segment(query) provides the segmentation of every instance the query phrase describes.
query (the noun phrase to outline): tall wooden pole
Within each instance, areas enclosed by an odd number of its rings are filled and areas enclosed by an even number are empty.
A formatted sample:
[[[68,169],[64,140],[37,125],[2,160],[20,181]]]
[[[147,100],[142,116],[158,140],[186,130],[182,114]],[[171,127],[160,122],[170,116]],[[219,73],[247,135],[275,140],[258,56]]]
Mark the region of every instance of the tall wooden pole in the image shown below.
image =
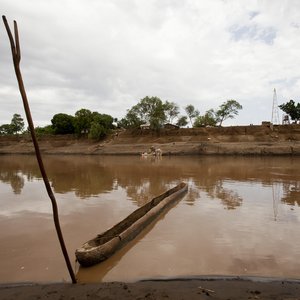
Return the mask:
[[[21,53],[20,48],[18,30],[17,23],[18,22],[14,21],[14,29],[15,41],[14,39],[5,16],[2,16],[3,21],[8,35],[11,47],[12,55],[16,77],[18,82],[20,92],[23,102],[25,112],[34,146],[36,156],[38,163],[43,179],[49,197],[50,197],[52,205],[54,222],[57,234],[60,244],[65,260],[72,282],[72,283],[76,283],[76,280],[68,254],[64,241],[60,225],[58,213],[58,209],[55,197],[53,193],[45,170],[39,147],[35,132],[30,110],[24,85],[20,68]]]

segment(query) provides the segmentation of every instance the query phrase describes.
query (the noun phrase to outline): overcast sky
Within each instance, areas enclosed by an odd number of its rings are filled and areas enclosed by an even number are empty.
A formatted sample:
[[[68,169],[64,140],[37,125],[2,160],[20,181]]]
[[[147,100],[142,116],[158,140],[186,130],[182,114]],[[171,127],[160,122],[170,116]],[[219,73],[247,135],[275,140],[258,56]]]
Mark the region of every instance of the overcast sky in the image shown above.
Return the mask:
[[[74,115],[77,110],[84,108],[122,118],[130,108],[145,96],[156,96],[177,103],[182,111],[187,104],[192,104],[202,113],[211,108],[216,108],[228,99],[235,99],[244,107],[236,119],[223,123],[229,125],[259,124],[264,120],[270,120],[272,112],[273,88],[277,90],[278,105],[294,98],[299,103],[300,87],[300,1],[296,0],[205,0],[49,0],[1,0],[1,13],[6,16],[11,25],[14,19],[18,21],[22,56],[21,67],[35,125],[49,125],[53,115],[61,112]],[[0,124],[9,123],[14,113],[19,113],[25,117],[14,73],[8,38],[4,26],[1,21],[0,32],[0,102]]]

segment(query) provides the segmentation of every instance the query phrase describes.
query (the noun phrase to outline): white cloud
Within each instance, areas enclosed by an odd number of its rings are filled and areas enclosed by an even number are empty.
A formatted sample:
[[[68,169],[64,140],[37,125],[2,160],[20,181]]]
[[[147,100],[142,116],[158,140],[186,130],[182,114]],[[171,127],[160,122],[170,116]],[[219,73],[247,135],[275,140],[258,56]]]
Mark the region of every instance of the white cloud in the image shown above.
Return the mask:
[[[159,97],[164,100],[174,101],[182,107],[193,103],[202,113],[209,108],[216,108],[227,99],[237,99],[245,108],[236,119],[226,124],[259,124],[263,120],[269,120],[271,116],[273,88],[277,88],[279,104],[292,98],[297,101],[300,90],[299,71],[297,63],[300,57],[299,49],[300,43],[300,3],[296,1],[223,1],[219,0],[207,1],[188,0],[184,1],[157,0],[91,1],[44,1],[30,0],[23,3],[16,0],[3,0],[1,9],[12,25],[12,19],[18,20],[22,52],[21,66],[34,118],[38,124],[48,124],[55,113],[62,112],[74,114],[76,110],[84,107],[120,118],[125,115],[125,111],[146,95]],[[1,26],[0,92],[1,98],[0,123],[9,122],[14,112],[21,112],[20,98],[17,94],[8,41],[4,27]]]

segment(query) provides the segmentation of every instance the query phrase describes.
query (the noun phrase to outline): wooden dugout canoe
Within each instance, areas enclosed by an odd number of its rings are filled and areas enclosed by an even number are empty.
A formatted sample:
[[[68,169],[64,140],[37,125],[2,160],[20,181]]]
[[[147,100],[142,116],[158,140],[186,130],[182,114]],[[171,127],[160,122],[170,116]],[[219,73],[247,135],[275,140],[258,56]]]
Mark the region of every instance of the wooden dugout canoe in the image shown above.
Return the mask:
[[[166,208],[181,196],[188,190],[187,184],[182,182],[182,183],[160,195],[154,198],[143,206],[136,210],[123,220],[108,230],[98,235],[93,239],[83,244],[80,248],[76,249],[75,254],[78,261],[82,266],[86,267],[94,265],[103,261],[110,257],[115,252],[137,236],[144,228],[148,225]]]

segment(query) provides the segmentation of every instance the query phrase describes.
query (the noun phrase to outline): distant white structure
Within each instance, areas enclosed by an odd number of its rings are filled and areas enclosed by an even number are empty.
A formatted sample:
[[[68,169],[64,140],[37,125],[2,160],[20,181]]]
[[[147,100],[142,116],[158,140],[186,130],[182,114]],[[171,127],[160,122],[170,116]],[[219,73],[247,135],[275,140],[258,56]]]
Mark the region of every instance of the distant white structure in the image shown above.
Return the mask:
[[[278,107],[277,98],[276,90],[274,87],[273,100],[272,115],[271,119],[271,123],[272,125],[276,125],[280,124],[279,115],[279,111]]]
[[[148,123],[146,124],[139,125],[141,126],[139,127],[143,130],[150,129],[150,124]]]

